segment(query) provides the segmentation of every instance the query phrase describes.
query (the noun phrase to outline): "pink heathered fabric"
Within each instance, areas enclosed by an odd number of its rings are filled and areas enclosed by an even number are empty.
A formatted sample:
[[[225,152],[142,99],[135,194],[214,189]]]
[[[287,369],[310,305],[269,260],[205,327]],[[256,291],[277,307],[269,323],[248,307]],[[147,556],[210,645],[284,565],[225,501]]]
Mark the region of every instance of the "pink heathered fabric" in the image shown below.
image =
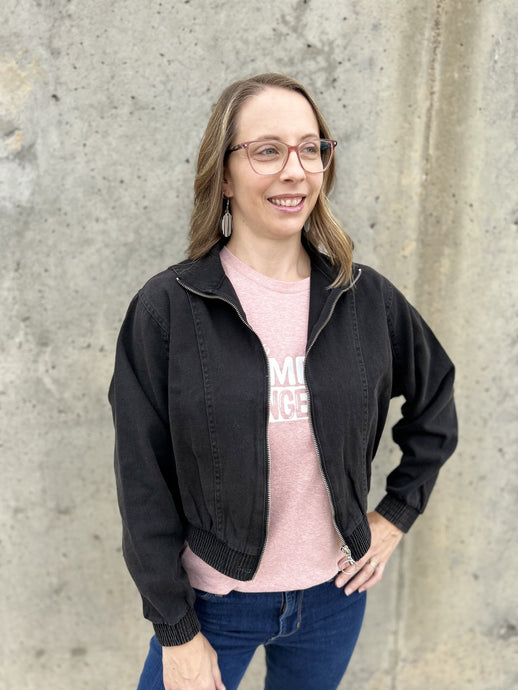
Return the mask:
[[[270,417],[268,430],[270,451],[270,511],[268,539],[260,566],[253,580],[242,582],[225,576],[204,562],[187,547],[182,560],[192,587],[218,594],[225,594],[232,590],[255,592],[305,589],[329,580],[337,573],[337,562],[341,556],[339,539],[333,524],[330,502],[322,476],[309,422],[307,399],[303,371],[308,322],[310,278],[294,282],[283,282],[266,277],[242,262],[226,248],[220,253],[223,267],[234,287],[250,324],[261,340],[269,359],[270,381]]]

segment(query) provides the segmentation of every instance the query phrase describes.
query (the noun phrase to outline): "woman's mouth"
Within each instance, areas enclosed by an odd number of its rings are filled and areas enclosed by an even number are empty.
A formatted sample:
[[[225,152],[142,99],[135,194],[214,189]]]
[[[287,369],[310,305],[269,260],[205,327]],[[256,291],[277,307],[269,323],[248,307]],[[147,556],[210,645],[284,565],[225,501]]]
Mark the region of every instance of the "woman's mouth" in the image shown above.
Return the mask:
[[[292,212],[298,211],[302,207],[305,197],[301,195],[301,196],[274,197],[267,199],[270,203],[280,209]]]

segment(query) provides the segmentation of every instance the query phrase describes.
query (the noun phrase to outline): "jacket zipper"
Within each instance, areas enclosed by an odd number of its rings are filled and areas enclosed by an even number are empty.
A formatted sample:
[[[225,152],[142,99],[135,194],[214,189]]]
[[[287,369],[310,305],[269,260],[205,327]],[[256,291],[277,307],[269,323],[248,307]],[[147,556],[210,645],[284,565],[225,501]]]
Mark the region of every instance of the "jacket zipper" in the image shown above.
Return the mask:
[[[263,559],[269,535],[271,495],[270,481],[271,459],[268,426],[268,422],[270,414],[270,379],[268,359],[265,349],[260,338],[247,321],[243,318],[235,304],[226,298],[197,291],[183,283],[179,277],[175,278],[182,287],[192,293],[204,298],[221,300],[231,306],[234,310],[243,324],[255,335],[259,342],[263,353],[266,367],[267,390],[266,407],[266,422],[265,426],[267,459],[267,476],[265,484],[266,504],[266,520],[265,539],[254,576],[256,575]]]
[[[350,548],[346,543],[336,523],[336,513],[331,494],[328,481],[323,468],[321,456],[314,430],[312,415],[311,399],[311,395],[306,376],[305,377],[305,385],[308,398],[308,414],[311,432],[315,449],[319,464],[319,468],[328,497],[331,509],[334,528],[340,540],[340,551],[344,554],[353,574],[357,571],[357,566],[356,562],[353,558]],[[326,319],[318,331],[307,349],[304,367],[306,370],[307,357],[314,344],[322,331],[328,324],[334,312],[336,306],[340,298],[349,290],[353,287],[360,277],[361,273],[361,269],[359,269],[358,275],[345,289],[338,294],[332,306]]]

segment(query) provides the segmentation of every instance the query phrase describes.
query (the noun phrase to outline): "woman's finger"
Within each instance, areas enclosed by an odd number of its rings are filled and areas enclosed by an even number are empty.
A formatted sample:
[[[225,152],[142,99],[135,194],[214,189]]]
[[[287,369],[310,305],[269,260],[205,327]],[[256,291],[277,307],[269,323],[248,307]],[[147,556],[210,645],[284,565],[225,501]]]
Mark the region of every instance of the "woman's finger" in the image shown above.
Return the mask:
[[[348,595],[352,594],[355,590],[363,591],[377,584],[381,579],[384,567],[385,566],[374,559],[371,559],[362,566],[356,576],[348,581],[345,588],[345,594]]]
[[[370,577],[363,583],[357,588],[360,593],[369,589],[381,581],[385,567],[385,563],[379,563],[372,573]]]

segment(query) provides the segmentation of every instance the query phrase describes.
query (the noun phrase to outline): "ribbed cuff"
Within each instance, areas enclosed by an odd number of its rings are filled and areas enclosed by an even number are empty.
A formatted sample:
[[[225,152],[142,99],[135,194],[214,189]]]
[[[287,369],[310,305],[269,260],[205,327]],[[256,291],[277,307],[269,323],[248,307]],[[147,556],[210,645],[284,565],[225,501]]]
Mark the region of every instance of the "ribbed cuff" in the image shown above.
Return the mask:
[[[189,642],[201,629],[198,619],[193,609],[189,609],[183,618],[174,625],[153,623],[155,634],[158,641],[162,646],[177,646]]]
[[[353,532],[346,535],[345,540],[348,547],[350,548],[352,557],[356,561],[363,557],[370,547],[371,539],[369,524],[365,515],[362,521]]]
[[[387,519],[387,520],[406,533],[420,514],[416,509],[408,505],[399,499],[387,493],[374,510]]]

